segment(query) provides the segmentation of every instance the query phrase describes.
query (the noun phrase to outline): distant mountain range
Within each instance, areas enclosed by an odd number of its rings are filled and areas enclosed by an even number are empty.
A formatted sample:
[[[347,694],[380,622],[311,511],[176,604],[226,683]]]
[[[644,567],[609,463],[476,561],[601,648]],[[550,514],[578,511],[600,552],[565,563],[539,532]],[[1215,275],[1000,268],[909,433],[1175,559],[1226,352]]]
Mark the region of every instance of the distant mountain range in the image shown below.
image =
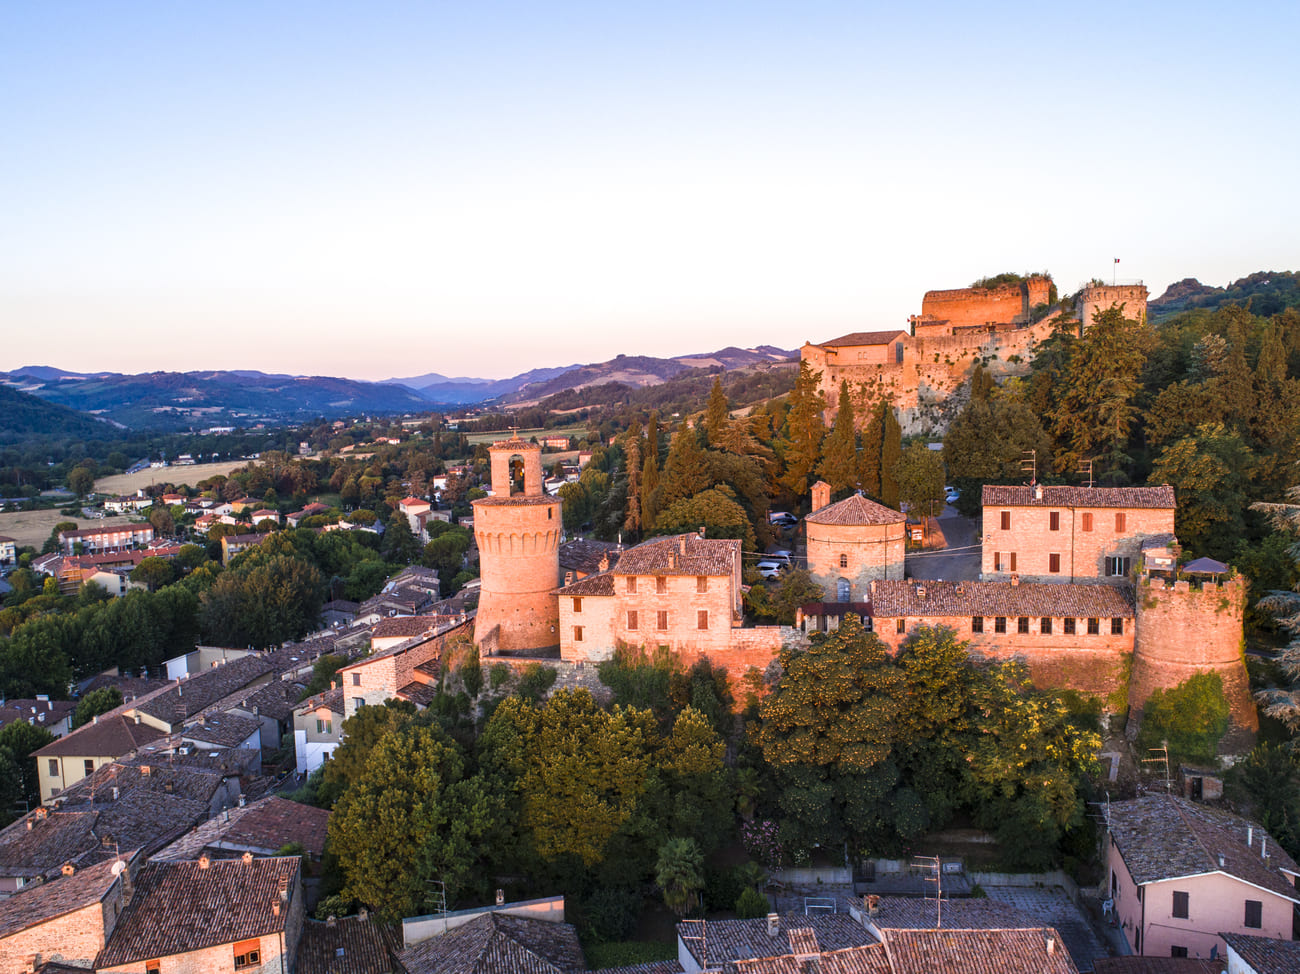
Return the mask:
[[[47,366],[26,366],[0,375],[0,385],[126,427],[183,430],[227,425],[246,428],[261,423],[275,425],[323,416],[425,412],[431,408],[535,401],[564,390],[615,382],[634,387],[658,384],[689,369],[714,367],[728,370],[795,358],[797,353],[768,346],[750,349],[728,348],[714,352],[663,359],[645,356],[619,356],[605,363],[536,369],[508,379],[494,380],[470,377],[449,377],[436,373],[378,382],[319,376],[295,376],[254,371],[155,372],[132,375],[109,372],[78,373]]]
[[[1199,309],[1212,310],[1229,303],[1236,303],[1248,308],[1254,314],[1267,318],[1288,308],[1300,306],[1300,272],[1255,272],[1224,287],[1217,287],[1201,284],[1196,278],[1188,278],[1170,285],[1161,296],[1148,302],[1148,318],[1154,322],[1162,321],[1182,312]]]

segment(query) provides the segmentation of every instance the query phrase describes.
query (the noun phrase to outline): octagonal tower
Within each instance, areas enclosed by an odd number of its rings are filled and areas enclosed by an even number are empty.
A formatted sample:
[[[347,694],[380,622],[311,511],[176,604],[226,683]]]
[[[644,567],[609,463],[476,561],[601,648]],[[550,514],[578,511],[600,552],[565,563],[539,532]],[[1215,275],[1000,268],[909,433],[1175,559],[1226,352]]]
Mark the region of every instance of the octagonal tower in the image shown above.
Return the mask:
[[[475,624],[475,640],[486,654],[499,651],[536,652],[559,647],[557,594],[560,579],[558,554],[561,535],[561,501],[544,493],[540,446],[515,436],[493,444],[489,449],[493,496],[473,501],[475,535],[480,554],[481,592]],[[516,491],[516,471],[522,471],[522,491]]]

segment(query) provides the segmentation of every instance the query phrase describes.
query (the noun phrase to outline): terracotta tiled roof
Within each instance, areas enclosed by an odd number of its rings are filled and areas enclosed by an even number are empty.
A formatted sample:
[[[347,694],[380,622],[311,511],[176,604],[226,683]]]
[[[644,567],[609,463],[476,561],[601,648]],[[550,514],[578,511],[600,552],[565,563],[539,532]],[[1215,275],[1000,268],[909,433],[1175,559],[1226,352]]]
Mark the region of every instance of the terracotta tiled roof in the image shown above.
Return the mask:
[[[1158,509],[1175,509],[1174,487],[1168,485],[1149,487],[1091,487],[1043,485],[1039,487],[984,485],[982,493],[983,506],[1012,507],[1140,508]],[[1039,491],[1042,498],[1036,496]]]
[[[268,674],[278,672],[283,668],[282,655],[286,651],[280,650],[279,655],[271,653],[253,653],[205,670],[134,703],[131,708],[173,725],[178,722],[177,717],[188,718],[256,682]]]
[[[411,638],[433,631],[442,623],[447,621],[445,617],[436,615],[422,615],[387,618],[380,620],[372,631],[372,638],[390,638],[394,637]]]
[[[121,871],[115,858],[38,885],[0,901],[0,938],[7,937],[19,931],[100,901],[109,891]]]
[[[731,575],[740,552],[741,541],[731,539],[704,539],[695,534],[684,534],[649,540],[624,551],[612,572],[616,575],[697,575],[714,576]]]
[[[601,563],[603,559],[608,559],[608,567],[615,565],[622,550],[622,544],[585,539],[579,539],[562,544],[559,549],[559,562],[562,570],[581,572],[587,576],[602,570]]]
[[[414,681],[403,686],[396,691],[396,696],[400,699],[407,700],[421,707],[426,707],[436,699],[438,690],[436,685]]]
[[[845,499],[827,506],[806,516],[806,523],[830,525],[885,525],[906,522],[906,516],[900,512],[877,503],[860,494],[855,494]]]
[[[400,958],[408,974],[568,974],[586,969],[585,960],[575,930],[571,925],[490,912],[403,951]]]
[[[816,968],[817,974],[895,974],[884,944],[876,944],[823,952],[817,955]],[[738,974],[809,974],[810,968],[796,954],[785,954],[780,956],[745,960],[737,960],[727,964],[724,970]],[[909,970],[904,974],[914,974]]]
[[[288,903],[281,905],[280,890],[287,889],[291,896],[302,895],[297,887],[300,857],[280,857],[250,860],[212,860],[205,869],[200,862],[151,862],[144,867],[136,879],[134,895],[103,951],[96,960],[96,968],[122,965],[282,932],[290,912]]]
[[[1094,959],[1094,974],[1222,974],[1227,964],[1222,958],[1213,960],[1200,958],[1148,957],[1132,955],[1120,957]],[[1290,969],[1300,974],[1300,966]],[[1269,967],[1269,971],[1281,969]]]
[[[944,971],[948,974],[988,974],[995,971],[999,974],[1079,974],[1057,931],[1042,927],[1033,929],[977,930],[893,930],[885,932],[885,942],[894,972]]]
[[[341,687],[334,687],[308,698],[297,705],[294,712],[306,713],[324,707],[328,708],[333,712],[342,715],[345,711],[344,692]]]
[[[73,701],[57,701],[30,699],[10,699],[0,706],[0,728],[16,720],[23,720],[35,726],[50,727],[61,722],[75,711],[77,704]]]
[[[1234,933],[1220,933],[1229,947],[1235,952],[1259,974],[1300,974],[1300,941],[1285,941]]]
[[[259,716],[267,716],[277,721],[289,720],[304,688],[301,684],[282,680],[275,680],[260,687],[239,700],[238,708],[251,714],[255,707]]]
[[[517,436],[512,437],[492,443],[491,449],[503,449],[540,451],[539,445],[530,441]]]
[[[683,968],[677,960],[664,960],[613,968],[601,968],[602,974],[683,974]]]
[[[988,582],[948,582],[928,580],[879,580],[872,583],[872,613],[874,617],[981,616],[987,617],[1014,616],[1065,618],[1130,618],[1135,616],[1131,593],[1123,587],[1100,584],[1071,584]]]
[[[399,503],[402,508],[422,506],[426,507],[430,506],[428,501],[411,496],[409,496],[400,501]]]
[[[91,722],[37,750],[34,754],[37,758],[64,756],[117,758],[130,753],[142,745],[164,736],[163,732],[152,726],[121,716],[110,717],[104,714],[96,721]]]
[[[887,344],[901,336],[908,337],[908,332],[900,329],[894,330],[851,333],[819,344],[823,347],[861,346]]]
[[[1010,927],[1032,927],[1038,925],[1033,917],[1009,905],[992,899],[958,898],[944,900],[942,906],[942,918],[944,926],[962,929],[1002,929]],[[897,896],[881,896],[875,913],[869,918],[880,929],[926,929],[935,927],[937,908],[934,899]]]
[[[493,496],[477,499],[472,502],[473,506],[533,506],[554,504],[559,505],[560,501],[557,497],[550,495],[526,495],[517,494],[509,496]]]
[[[776,936],[768,935],[767,918],[707,921],[703,939],[698,939],[701,933],[697,925],[678,925],[679,935],[686,934],[682,941],[696,962],[704,967],[717,966],[742,958],[769,958],[789,953],[789,935],[792,930],[809,929],[814,931],[821,951],[834,951],[873,944],[875,940],[865,929],[846,914],[809,916],[790,913],[779,915]],[[707,958],[702,954],[707,943]]]
[[[68,808],[89,804],[100,806],[111,800],[115,787],[119,797],[138,790],[146,794],[173,795],[209,805],[229,774],[222,767],[200,767],[160,760],[157,756],[138,755],[133,758],[121,759],[96,769],[94,773],[64,790],[59,796],[62,807]]]
[[[253,718],[225,712],[206,716],[198,722],[187,725],[180,733],[183,739],[190,740],[197,743],[229,748],[238,746],[255,734],[260,734],[260,722]]]
[[[391,974],[402,970],[395,957],[402,947],[400,930],[369,918],[354,916],[327,922],[308,920],[304,923],[296,961],[296,974]]]
[[[566,597],[579,596],[612,596],[614,592],[614,576],[609,572],[603,572],[582,578],[560,589],[559,594]]]
[[[299,842],[306,852],[318,859],[322,856],[329,814],[327,810],[304,805],[271,795],[241,807],[232,808],[203,823],[156,854],[153,860],[195,860],[206,849],[226,849],[252,852],[259,855],[272,855],[289,843]]]
[[[1152,795],[1111,804],[1109,830],[1134,881],[1139,885],[1184,876],[1221,872],[1272,892],[1300,904],[1300,893],[1281,869],[1293,874],[1300,873],[1300,867],[1263,828],[1239,816],[1167,795]],[[1265,850],[1269,856],[1267,863],[1260,855]]]

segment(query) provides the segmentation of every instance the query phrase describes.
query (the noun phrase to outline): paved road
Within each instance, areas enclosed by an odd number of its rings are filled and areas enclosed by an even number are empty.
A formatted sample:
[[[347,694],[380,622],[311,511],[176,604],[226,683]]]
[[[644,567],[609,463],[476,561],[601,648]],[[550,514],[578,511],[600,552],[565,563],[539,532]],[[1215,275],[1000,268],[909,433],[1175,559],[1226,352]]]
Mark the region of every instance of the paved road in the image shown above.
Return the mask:
[[[975,540],[979,529],[979,520],[962,517],[951,505],[947,504],[937,520],[945,542],[943,549],[932,549],[909,553],[906,559],[906,572],[909,577],[924,579],[955,581],[978,581],[981,565],[981,556]]]

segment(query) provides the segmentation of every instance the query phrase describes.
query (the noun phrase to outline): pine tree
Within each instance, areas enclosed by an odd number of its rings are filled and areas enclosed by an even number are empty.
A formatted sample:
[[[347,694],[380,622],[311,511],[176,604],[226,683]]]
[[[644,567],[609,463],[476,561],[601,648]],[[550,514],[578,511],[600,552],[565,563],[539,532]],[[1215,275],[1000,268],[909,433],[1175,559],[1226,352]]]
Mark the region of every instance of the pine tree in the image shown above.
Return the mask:
[[[862,433],[859,457],[858,482],[866,494],[878,500],[881,496],[882,479],[881,472],[881,457],[884,429],[884,413],[887,405],[883,401],[878,403],[872,413],[871,419]]]
[[[814,373],[807,362],[801,362],[800,373],[789,396],[790,410],[787,419],[784,456],[785,470],[779,482],[799,499],[809,493],[809,478],[819,458],[821,441],[825,434],[822,412],[823,404],[819,387],[821,372]]]
[[[698,433],[684,421],[673,438],[655,500],[655,511],[663,511],[676,501],[690,498],[711,486],[710,480],[704,461],[704,452],[700,447]]]
[[[838,410],[831,433],[823,441],[821,459],[818,469],[818,475],[831,486],[833,492],[839,493],[853,486],[858,478],[854,411],[847,381],[842,381],[838,401]]]
[[[728,400],[722,388],[720,376],[716,376],[708,400],[705,415],[705,427],[709,446],[714,449],[718,449],[725,436],[726,429],[730,421]]]
[[[883,418],[883,430],[880,459],[881,479],[881,500],[886,506],[897,508],[900,497],[900,487],[897,475],[898,464],[902,454],[902,432],[891,403],[886,402],[884,407]]]

